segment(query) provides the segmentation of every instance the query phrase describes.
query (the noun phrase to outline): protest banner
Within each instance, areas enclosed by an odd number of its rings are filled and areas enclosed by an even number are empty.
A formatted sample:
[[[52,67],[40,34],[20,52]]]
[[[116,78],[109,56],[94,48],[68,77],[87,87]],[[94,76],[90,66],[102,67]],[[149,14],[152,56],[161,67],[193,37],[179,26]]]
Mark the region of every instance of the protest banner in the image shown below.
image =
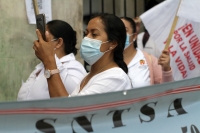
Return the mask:
[[[0,133],[114,133],[188,133],[199,133],[200,131],[200,87],[200,77],[191,79],[174,82],[124,91],[101,94],[66,98],[60,98],[36,101],[12,102],[0,103]]]
[[[171,57],[171,61],[170,63],[173,70],[173,75],[176,81],[177,80],[187,79],[195,77],[200,76],[200,25],[199,16],[194,16],[199,13],[194,12],[200,8],[200,1],[192,0],[182,0],[181,5],[180,3],[180,8],[177,13],[177,10],[179,6],[180,0],[166,0],[160,4],[141,15],[140,17],[151,37],[154,41],[160,51],[162,51],[164,48],[173,23],[173,19],[176,15],[180,15],[178,20],[176,26],[172,39],[170,43],[169,49]],[[184,12],[186,8],[187,13]],[[199,19],[193,19],[197,17]],[[190,14],[189,17],[186,15]],[[188,17],[190,19],[185,19]]]

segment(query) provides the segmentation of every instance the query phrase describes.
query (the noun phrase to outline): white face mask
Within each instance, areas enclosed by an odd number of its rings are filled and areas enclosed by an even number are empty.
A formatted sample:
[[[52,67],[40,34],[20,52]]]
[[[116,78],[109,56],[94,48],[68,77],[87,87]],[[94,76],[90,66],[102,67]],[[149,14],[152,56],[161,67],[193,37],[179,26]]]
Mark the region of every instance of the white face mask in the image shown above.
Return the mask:
[[[130,35],[128,33],[126,36],[125,48],[123,49],[125,49],[131,45],[129,44],[132,44],[135,40],[134,38],[132,42],[130,42],[130,38],[129,40],[130,36],[134,35],[134,33]]]
[[[111,50],[104,51],[106,52],[102,52],[101,53],[100,48],[103,43],[106,43],[110,41],[103,42],[99,40],[93,39],[87,38],[89,37],[84,37],[84,39],[82,40],[80,52],[81,53],[81,57],[90,65],[92,65],[100,59],[104,54],[105,53],[109,51]]]

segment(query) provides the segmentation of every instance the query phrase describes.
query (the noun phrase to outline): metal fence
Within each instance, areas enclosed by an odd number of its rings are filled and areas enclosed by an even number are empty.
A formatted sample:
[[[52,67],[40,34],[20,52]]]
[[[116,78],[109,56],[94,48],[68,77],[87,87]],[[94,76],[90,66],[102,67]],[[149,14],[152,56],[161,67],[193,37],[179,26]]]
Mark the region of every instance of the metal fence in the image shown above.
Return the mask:
[[[89,0],[89,14],[92,15],[93,14],[92,9],[93,9],[92,4],[93,1],[94,3],[94,0]],[[124,16],[128,15],[127,14],[127,0],[123,0],[124,12]],[[113,14],[116,14],[116,7],[115,9],[116,5],[116,0],[112,0],[112,2]],[[135,15],[136,17],[138,13],[137,12],[137,2],[140,0],[134,0],[134,5]],[[105,5],[104,6],[105,0],[101,0],[101,12],[104,13],[104,9]],[[144,2],[144,8],[148,0],[143,0]]]

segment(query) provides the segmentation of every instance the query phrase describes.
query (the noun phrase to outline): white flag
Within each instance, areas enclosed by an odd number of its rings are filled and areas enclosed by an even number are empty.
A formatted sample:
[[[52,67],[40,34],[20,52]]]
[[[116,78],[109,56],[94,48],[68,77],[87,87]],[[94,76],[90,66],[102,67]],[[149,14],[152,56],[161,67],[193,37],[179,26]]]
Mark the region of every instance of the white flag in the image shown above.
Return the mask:
[[[182,2],[184,1],[184,5],[181,4],[180,9],[180,13],[179,13],[181,16],[178,21],[169,49],[171,54],[171,66],[173,70],[173,74],[176,81],[177,80],[186,79],[198,76],[200,76],[200,25],[197,21],[191,20],[189,19],[198,17],[199,18],[200,16],[195,16],[196,14],[192,8],[191,6],[191,10],[186,12],[190,12],[190,16],[188,19],[187,16],[184,12],[184,8],[185,2],[193,3],[190,1],[194,1],[196,0],[183,0]],[[176,15],[180,0],[167,0],[158,5],[140,16],[140,17],[146,28],[150,34],[151,38],[153,38],[159,50],[161,51],[164,49],[166,41],[170,31],[175,15]],[[187,10],[189,10],[189,4],[187,6]],[[200,8],[200,4],[196,5]],[[182,16],[183,14],[184,18]]]
[[[200,22],[200,0],[182,0],[179,10],[178,15],[179,16],[183,18],[191,20],[195,22]]]

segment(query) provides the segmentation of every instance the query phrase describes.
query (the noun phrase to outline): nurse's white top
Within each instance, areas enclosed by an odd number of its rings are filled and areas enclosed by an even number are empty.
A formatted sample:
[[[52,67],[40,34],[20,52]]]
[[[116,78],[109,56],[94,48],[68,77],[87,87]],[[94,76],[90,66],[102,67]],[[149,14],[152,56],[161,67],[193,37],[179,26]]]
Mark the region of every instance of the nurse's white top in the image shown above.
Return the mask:
[[[78,85],[76,89],[74,91],[70,96],[83,95],[99,94],[103,93],[119,91],[131,89],[131,85],[130,80],[127,74],[120,68],[115,67],[102,72],[98,74],[97,74],[90,79],[88,83],[84,86],[84,87],[80,92],[80,85]]]
[[[35,69],[31,74],[25,83],[23,83],[19,91],[17,100],[19,101],[24,100],[30,100],[45,99],[49,99],[50,97],[49,93],[47,80],[44,75],[44,71],[45,69],[43,63],[41,63],[37,65]],[[55,55],[56,62],[57,68],[58,68],[60,72],[60,76],[65,87],[68,93],[70,94],[73,92],[77,85],[79,85],[82,80],[86,75],[86,72],[84,68],[81,63],[78,62],[75,58],[74,54],[72,53],[70,54],[65,56],[60,59]],[[40,72],[38,76],[35,75],[39,72]]]
[[[137,51],[136,55],[134,57],[128,65],[128,74],[131,80],[133,88],[136,88],[145,86],[149,86],[150,84],[150,74],[148,65],[144,55],[140,49],[136,49]]]

